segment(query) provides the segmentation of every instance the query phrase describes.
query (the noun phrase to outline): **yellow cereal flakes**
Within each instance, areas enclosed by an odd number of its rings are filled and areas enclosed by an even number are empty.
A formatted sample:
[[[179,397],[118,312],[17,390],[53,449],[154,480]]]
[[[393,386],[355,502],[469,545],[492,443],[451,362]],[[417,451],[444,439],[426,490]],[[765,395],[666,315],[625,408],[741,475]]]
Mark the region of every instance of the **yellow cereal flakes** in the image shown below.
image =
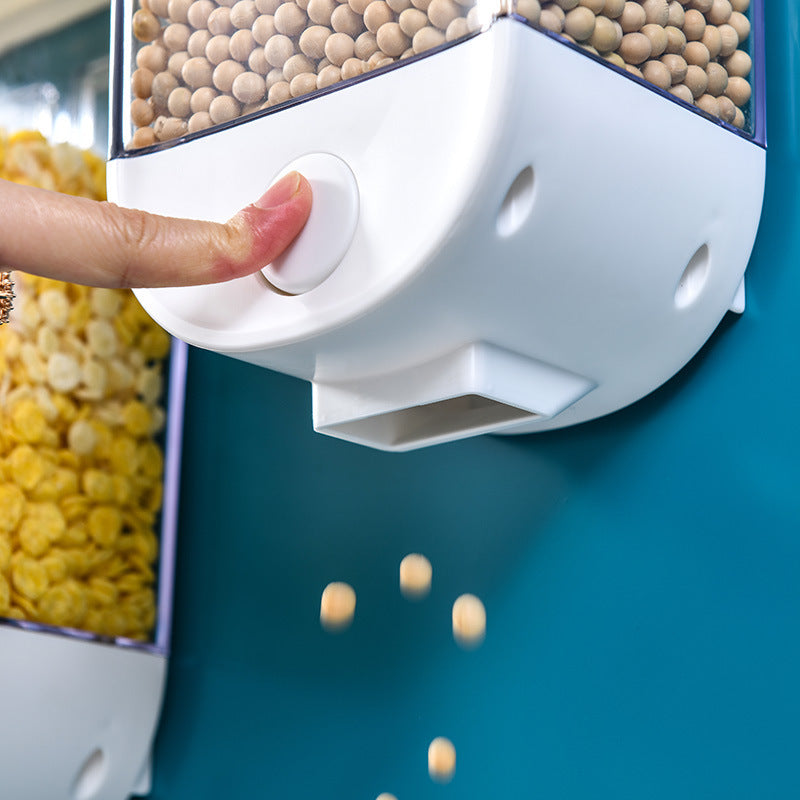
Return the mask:
[[[0,328],[0,616],[146,641],[151,639],[156,616],[156,566],[159,542],[154,529],[162,499],[163,453],[154,438],[163,428],[164,363],[170,348],[170,337],[148,317],[130,291],[92,288],[15,273],[16,300],[10,323]],[[68,145],[51,145],[40,133],[25,131],[8,136],[0,129],[0,178],[100,200],[105,199],[105,165],[100,158]]]
[[[0,153],[2,157],[2,177],[22,184],[41,186],[65,193],[97,199],[105,199],[105,165],[101,158],[88,151],[82,151],[67,144],[50,145],[41,133],[33,131],[21,131],[8,135],[0,132]]]

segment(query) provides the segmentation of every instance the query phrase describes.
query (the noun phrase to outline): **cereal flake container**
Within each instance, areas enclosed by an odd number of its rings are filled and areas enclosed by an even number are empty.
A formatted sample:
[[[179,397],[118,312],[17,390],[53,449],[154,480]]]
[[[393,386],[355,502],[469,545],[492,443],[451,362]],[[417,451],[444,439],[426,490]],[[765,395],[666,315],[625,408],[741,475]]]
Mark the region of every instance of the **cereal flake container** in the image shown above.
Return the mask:
[[[162,701],[170,637],[180,441],[186,345],[173,343],[128,291],[90,288],[13,272],[15,303],[8,322],[0,327],[0,675],[4,729],[0,759],[3,797],[117,800],[149,791],[150,751]],[[0,168],[4,179],[100,200],[105,196],[105,163],[95,155],[68,144],[50,144],[38,131],[0,132]],[[32,747],[45,768],[32,762]]]
[[[223,221],[260,196],[269,183],[291,168],[305,173],[315,194],[311,219],[288,252],[258,274],[217,286],[138,291],[141,303],[166,329],[187,342],[306,379],[312,386],[314,428],[319,432],[386,450],[405,450],[487,432],[524,433],[561,427],[608,414],[646,395],[674,375],[702,346],[727,311],[744,311],[744,274],[757,230],[763,196],[766,146],[762,0],[371,0],[117,0],[114,10],[113,119],[109,192],[116,202],[165,214]]]

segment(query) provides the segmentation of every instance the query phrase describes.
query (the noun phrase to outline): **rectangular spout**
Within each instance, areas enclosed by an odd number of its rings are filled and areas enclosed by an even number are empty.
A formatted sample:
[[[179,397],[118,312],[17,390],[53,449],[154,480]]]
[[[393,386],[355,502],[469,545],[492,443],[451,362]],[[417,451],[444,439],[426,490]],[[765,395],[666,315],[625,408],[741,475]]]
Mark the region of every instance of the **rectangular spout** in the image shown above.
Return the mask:
[[[539,418],[549,418],[558,414],[592,389],[594,385],[590,380],[545,363],[509,351],[485,342],[475,342],[424,363],[358,379],[338,381],[312,381],[313,421],[317,432],[388,451],[404,451],[509,428]]]

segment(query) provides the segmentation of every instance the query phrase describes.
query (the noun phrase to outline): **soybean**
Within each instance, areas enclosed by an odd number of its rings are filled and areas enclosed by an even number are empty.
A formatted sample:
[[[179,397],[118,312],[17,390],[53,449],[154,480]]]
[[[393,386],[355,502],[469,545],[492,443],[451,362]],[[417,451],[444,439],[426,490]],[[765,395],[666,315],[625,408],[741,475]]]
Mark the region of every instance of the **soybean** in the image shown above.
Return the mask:
[[[331,632],[339,632],[349,627],[353,621],[356,605],[356,595],[353,587],[344,582],[332,582],[325,587],[322,594],[320,604],[320,622],[323,628]]]
[[[486,612],[482,601],[476,596],[472,594],[463,594],[457,598],[453,605],[452,612],[452,625],[454,637],[457,643],[466,649],[472,649],[478,646],[483,642],[486,632]]]
[[[435,781],[439,783],[447,783],[451,781],[454,775],[456,767],[456,751],[452,742],[447,737],[438,737],[431,741],[428,750],[428,769],[430,777]]]
[[[412,553],[405,556],[400,563],[399,574],[400,592],[408,599],[420,599],[430,594],[432,579],[432,564],[424,555],[417,553]]]

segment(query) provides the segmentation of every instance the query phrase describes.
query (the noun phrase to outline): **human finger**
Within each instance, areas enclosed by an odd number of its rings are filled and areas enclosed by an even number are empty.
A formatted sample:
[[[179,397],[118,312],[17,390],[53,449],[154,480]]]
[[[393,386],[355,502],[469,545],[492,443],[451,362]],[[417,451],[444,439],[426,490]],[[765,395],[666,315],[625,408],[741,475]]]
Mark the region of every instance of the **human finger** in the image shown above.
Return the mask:
[[[273,261],[289,246],[302,229],[310,213],[312,198],[310,183],[297,172],[289,173],[272,186],[261,198],[224,223],[168,217],[0,180],[0,264],[30,273],[98,287],[166,287],[221,282],[252,273]]]

